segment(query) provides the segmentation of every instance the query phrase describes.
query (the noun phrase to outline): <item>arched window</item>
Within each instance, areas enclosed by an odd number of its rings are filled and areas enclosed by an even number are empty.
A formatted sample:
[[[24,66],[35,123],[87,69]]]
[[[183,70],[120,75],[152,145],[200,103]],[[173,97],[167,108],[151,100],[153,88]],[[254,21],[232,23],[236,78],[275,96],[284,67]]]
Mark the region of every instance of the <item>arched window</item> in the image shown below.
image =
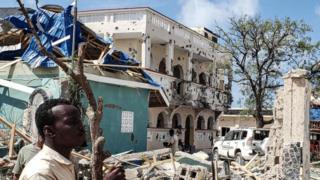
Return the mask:
[[[165,59],[163,58],[160,63],[159,66],[159,72],[165,74],[166,74],[166,68]]]
[[[177,127],[181,126],[181,118],[180,114],[176,113],[176,115],[175,113],[172,119],[172,128],[179,128]]]
[[[181,65],[177,65],[173,67],[173,76],[179,79],[182,79],[183,77],[183,69]]]
[[[157,126],[155,127],[160,128],[164,128],[165,126],[165,120],[164,115],[165,114],[161,113],[158,115],[157,122]]]
[[[207,79],[207,77],[205,73],[203,72],[199,74],[199,83],[203,85],[206,85]]]
[[[207,128],[208,130],[212,130],[214,125],[214,118],[213,117],[209,117],[208,120],[207,124]]]
[[[197,129],[201,129],[199,130],[204,129],[205,129],[205,119],[201,116],[199,116],[197,120]]]

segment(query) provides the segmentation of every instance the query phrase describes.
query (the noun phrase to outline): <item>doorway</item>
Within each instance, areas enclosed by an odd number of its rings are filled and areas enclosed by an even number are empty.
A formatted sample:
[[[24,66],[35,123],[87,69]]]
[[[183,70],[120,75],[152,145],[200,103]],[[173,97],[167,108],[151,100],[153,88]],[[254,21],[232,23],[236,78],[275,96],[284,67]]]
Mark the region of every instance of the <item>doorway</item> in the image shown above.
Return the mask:
[[[189,148],[193,145],[193,141],[194,137],[193,139],[194,134],[193,125],[193,119],[191,115],[189,115],[189,117],[188,115],[186,119],[185,130],[185,145],[186,149],[191,149]]]

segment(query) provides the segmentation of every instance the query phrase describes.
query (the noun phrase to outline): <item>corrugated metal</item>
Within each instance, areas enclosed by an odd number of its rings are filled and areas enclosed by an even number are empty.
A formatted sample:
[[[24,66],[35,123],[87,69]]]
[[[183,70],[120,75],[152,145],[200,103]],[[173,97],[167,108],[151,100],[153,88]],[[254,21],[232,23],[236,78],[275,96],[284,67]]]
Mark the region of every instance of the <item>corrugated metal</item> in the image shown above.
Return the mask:
[[[54,51],[51,43],[69,35],[72,37],[73,26],[72,24],[73,18],[71,12],[72,6],[68,6],[63,12],[59,13],[54,13],[40,8],[32,14],[30,14],[31,19],[33,23],[37,29],[39,35],[42,43],[46,49],[50,52]],[[22,60],[30,64],[32,68],[40,67],[56,67],[57,65],[51,60],[45,56],[40,53],[36,44],[34,37],[33,37],[28,47],[22,56]],[[23,29],[28,32],[31,31],[25,20],[24,16],[8,16],[7,20],[11,22],[16,28]],[[71,56],[72,38],[61,43],[57,47],[61,54],[67,57]],[[77,45],[81,40],[80,25],[78,22],[77,26],[76,41]]]

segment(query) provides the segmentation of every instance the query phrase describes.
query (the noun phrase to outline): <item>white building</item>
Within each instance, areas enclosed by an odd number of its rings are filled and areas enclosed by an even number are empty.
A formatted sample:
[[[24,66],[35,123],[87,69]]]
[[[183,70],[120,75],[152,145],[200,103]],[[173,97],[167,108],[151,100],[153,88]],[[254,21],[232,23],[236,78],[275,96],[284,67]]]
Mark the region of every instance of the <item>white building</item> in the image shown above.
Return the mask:
[[[122,9],[108,9],[85,11],[79,12],[79,17],[80,21],[93,30],[99,35],[103,37],[112,37],[115,47],[130,54],[136,59],[141,61],[141,65],[162,87],[163,93],[154,92],[150,94],[149,111],[148,140],[148,145],[147,149],[155,149],[163,147],[163,142],[168,140],[168,130],[171,128],[177,128],[181,125],[182,133],[179,137],[184,144],[193,146],[197,149],[203,149],[210,148],[212,140],[215,136],[216,122],[217,116],[231,104],[230,95],[231,83],[227,83],[230,72],[224,69],[218,69],[220,64],[225,64],[229,62],[227,56],[217,52],[215,48],[221,48],[217,43],[218,36],[205,28],[197,28],[193,30],[177,22],[150,8],[124,8]]]

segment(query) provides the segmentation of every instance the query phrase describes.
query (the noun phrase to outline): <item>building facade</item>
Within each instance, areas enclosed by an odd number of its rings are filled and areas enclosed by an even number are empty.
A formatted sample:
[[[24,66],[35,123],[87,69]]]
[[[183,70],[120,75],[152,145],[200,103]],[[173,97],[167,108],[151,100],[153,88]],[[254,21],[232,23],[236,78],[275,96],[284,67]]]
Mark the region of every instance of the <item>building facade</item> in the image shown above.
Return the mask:
[[[79,12],[79,17],[80,21],[90,28],[98,35],[105,38],[112,37],[114,47],[128,53],[140,62],[141,67],[154,79],[160,84],[164,94],[161,94],[157,91],[151,92],[149,96],[149,118],[147,140],[148,138],[147,150],[162,148],[164,142],[168,141],[168,132],[170,128],[180,129],[179,138],[185,146],[197,149],[205,149],[210,148],[216,133],[214,132],[217,128],[216,120],[219,114],[231,105],[231,97],[230,93],[231,85],[231,70],[225,67],[230,67],[228,58],[225,54],[221,53],[222,48],[218,44],[218,36],[205,28],[198,28],[192,29],[181,24],[150,8],[125,8],[121,9],[109,9],[85,11]]]

